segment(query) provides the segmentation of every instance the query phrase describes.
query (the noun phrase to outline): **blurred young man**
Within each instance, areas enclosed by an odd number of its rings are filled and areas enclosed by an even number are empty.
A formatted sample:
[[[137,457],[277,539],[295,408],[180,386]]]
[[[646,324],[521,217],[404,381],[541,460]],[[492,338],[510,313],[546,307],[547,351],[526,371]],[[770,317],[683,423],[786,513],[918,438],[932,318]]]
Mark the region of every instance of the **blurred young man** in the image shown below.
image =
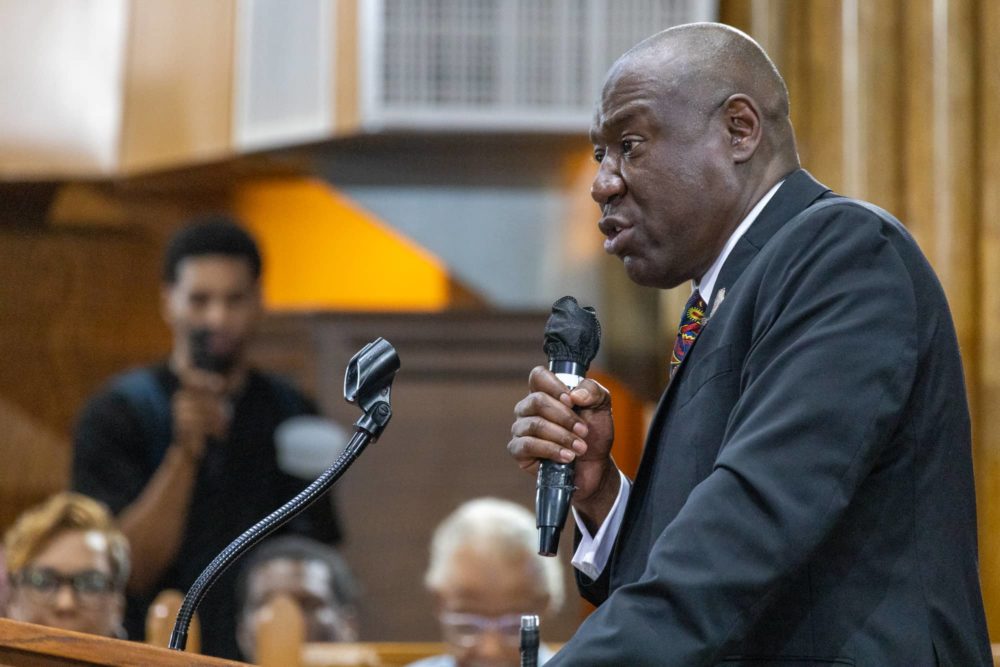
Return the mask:
[[[250,368],[246,350],[262,311],[260,288],[261,258],[254,240],[235,222],[222,216],[195,221],[171,239],[164,262],[162,292],[163,317],[173,332],[173,349],[167,361],[117,377],[84,408],[76,433],[73,488],[105,501],[116,514],[132,545],[134,566],[125,623],[131,637],[142,637],[147,606],[157,592],[167,587],[186,591],[213,557],[241,532],[297,493],[306,483],[279,470],[273,437],[277,427],[290,417],[316,412],[313,404],[283,380]],[[203,632],[203,650],[208,654],[236,659],[234,574],[228,573],[217,582],[199,609]],[[324,500],[287,527],[326,542],[337,542],[341,534],[331,504]]]
[[[129,573],[129,553],[127,540],[114,524],[113,519],[104,505],[79,494],[61,493],[23,514],[5,536],[4,544],[11,588],[7,616],[15,620],[104,636],[123,638],[124,586]]]

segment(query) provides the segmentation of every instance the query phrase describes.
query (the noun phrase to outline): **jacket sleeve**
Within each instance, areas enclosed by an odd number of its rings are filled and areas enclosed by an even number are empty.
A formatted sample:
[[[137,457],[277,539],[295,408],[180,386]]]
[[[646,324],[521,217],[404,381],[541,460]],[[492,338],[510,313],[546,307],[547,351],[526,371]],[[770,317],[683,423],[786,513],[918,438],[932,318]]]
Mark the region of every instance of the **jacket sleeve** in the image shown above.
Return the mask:
[[[741,393],[729,415],[726,432],[712,472],[692,491],[681,511],[656,539],[641,579],[614,591],[549,665],[581,667],[616,664],[689,667],[716,664],[729,640],[741,637],[759,613],[768,593],[809,559],[842,514],[896,428],[913,382],[917,361],[916,297],[909,273],[889,236],[903,233],[860,206],[845,203],[782,229],[768,244],[761,290],[757,298],[749,351],[739,369]]]

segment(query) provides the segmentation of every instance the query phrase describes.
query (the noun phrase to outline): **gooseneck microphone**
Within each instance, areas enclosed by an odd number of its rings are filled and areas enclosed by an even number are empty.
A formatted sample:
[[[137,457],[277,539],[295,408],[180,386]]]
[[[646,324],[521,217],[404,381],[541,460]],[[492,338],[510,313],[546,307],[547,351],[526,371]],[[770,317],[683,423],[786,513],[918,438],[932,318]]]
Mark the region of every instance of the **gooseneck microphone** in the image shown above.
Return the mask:
[[[577,386],[583,379],[598,350],[600,342],[600,328],[595,309],[591,307],[581,307],[573,297],[565,296],[555,302],[545,328],[543,348],[549,359],[549,369],[571,389]],[[567,517],[574,488],[575,464],[541,460],[538,470],[536,492],[536,520],[539,536],[539,554],[543,556],[556,556],[560,534]]]
[[[356,433],[334,463],[313,482],[292,499],[245,531],[224,549],[204,570],[188,591],[178,612],[168,648],[184,651],[189,626],[194,613],[204,596],[219,577],[244,553],[322,497],[354,462],[369,443],[377,440],[392,417],[390,401],[391,385],[400,366],[396,351],[390,343],[379,337],[359,351],[349,362],[344,381],[344,397],[348,402],[357,404],[364,413],[355,423]]]

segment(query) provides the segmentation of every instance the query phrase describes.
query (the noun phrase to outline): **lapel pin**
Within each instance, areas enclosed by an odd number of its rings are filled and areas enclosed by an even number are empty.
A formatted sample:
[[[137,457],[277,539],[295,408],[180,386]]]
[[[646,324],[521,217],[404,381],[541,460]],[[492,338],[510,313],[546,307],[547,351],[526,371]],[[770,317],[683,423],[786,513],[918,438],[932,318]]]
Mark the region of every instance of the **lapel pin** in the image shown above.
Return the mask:
[[[714,302],[713,302],[709,318],[713,316],[721,305],[725,297],[726,293],[726,289],[724,287],[719,289],[715,296]]]

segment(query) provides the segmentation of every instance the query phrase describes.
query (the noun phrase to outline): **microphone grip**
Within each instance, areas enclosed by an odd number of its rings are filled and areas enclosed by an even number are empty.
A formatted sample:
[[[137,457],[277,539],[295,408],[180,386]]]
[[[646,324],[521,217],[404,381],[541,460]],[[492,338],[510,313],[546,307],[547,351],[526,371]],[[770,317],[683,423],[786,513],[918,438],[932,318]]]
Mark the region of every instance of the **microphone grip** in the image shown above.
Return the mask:
[[[539,538],[539,555],[552,557],[557,555],[558,547],[561,531],[566,522],[574,489],[575,464],[542,460],[538,470],[536,488],[536,522]],[[577,386],[583,379],[584,369],[576,362],[551,360],[548,368],[571,389]]]
[[[538,471],[536,494],[536,520],[539,537],[539,554],[543,556],[556,556],[560,535],[567,518],[574,486],[575,467],[573,463],[560,463],[547,460],[541,462]]]

